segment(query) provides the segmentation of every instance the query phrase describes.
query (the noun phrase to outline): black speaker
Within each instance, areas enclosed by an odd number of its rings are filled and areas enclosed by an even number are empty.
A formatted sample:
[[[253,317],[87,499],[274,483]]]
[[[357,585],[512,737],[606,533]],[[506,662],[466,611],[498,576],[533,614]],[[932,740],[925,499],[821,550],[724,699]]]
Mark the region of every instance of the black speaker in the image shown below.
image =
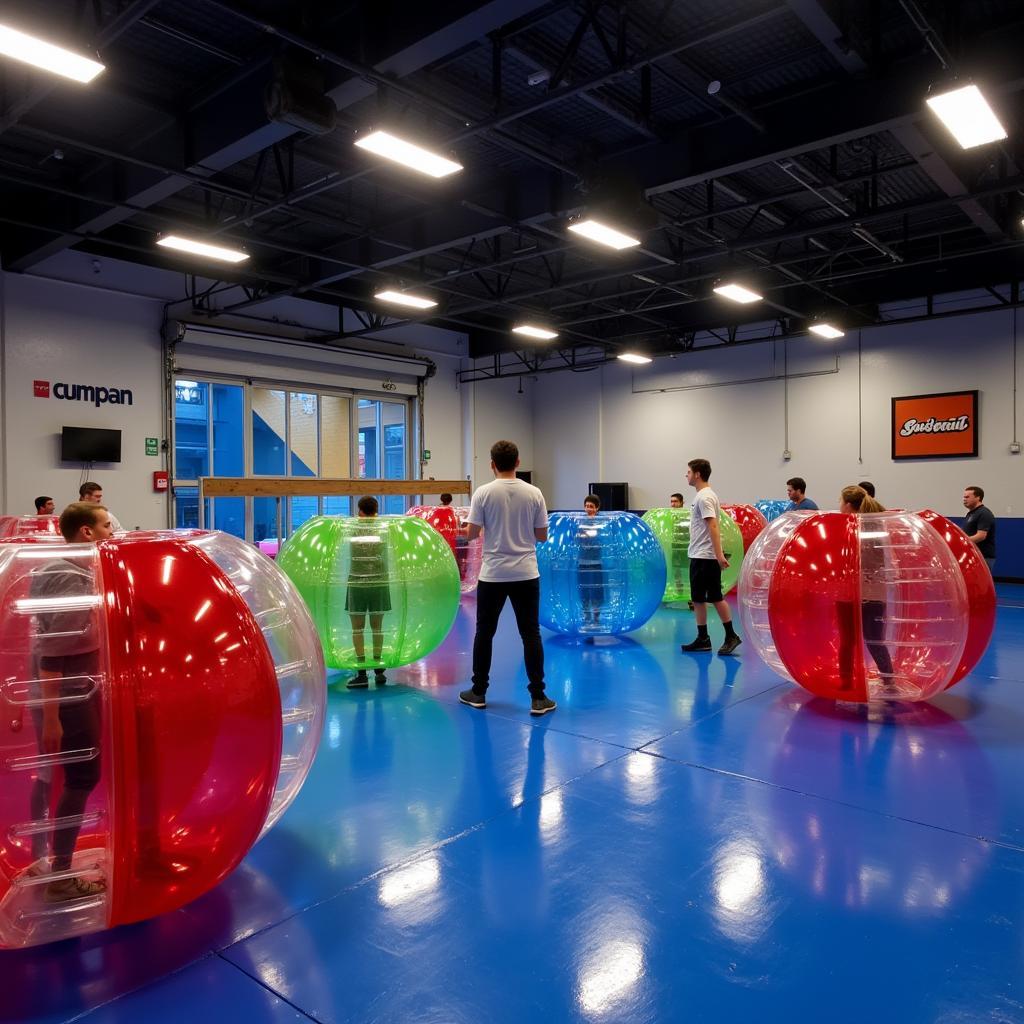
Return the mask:
[[[601,500],[601,511],[623,511],[628,510],[628,482],[616,482],[614,483],[589,483],[589,492],[595,495]]]
[[[516,478],[532,484],[532,471],[526,470],[516,470]]]

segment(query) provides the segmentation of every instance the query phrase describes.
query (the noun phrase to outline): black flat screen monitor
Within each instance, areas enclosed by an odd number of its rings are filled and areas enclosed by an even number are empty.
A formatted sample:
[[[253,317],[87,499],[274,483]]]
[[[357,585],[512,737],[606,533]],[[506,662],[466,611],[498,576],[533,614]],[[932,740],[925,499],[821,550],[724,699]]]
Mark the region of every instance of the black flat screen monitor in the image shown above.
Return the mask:
[[[589,486],[590,492],[600,498],[602,511],[628,511],[628,482],[591,482]]]
[[[119,463],[121,459],[121,430],[63,426],[61,438],[61,460],[67,462],[101,463]]]

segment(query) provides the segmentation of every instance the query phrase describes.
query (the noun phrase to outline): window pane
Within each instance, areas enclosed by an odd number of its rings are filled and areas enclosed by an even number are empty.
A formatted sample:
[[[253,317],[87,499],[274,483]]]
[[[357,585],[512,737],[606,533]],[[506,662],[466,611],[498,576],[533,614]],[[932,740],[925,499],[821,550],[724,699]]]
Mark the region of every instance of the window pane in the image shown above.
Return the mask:
[[[269,538],[277,539],[277,503],[274,497],[255,497],[253,501],[253,538],[254,542]],[[285,523],[282,518],[282,537],[286,535]],[[282,517],[285,509],[282,503]]]
[[[243,416],[243,387],[238,385],[213,384],[213,433],[214,451],[213,476],[244,477]]]
[[[198,528],[199,524],[198,507],[198,487],[174,487],[174,506],[175,510],[174,523],[175,528],[190,529]],[[210,525],[210,511],[211,499],[206,499],[206,524],[208,529]]]
[[[350,399],[332,395],[320,395],[321,421],[321,476],[329,478],[349,478],[351,473],[350,450]]]
[[[318,499],[314,497],[300,496],[290,498],[291,508],[291,527],[293,533],[300,525],[317,514],[317,505]]]
[[[381,403],[381,420],[383,436],[383,453],[384,469],[383,478],[388,479],[406,479],[406,425],[405,421],[407,406],[403,403],[386,403]],[[391,514],[400,514],[405,512],[408,497],[400,495],[389,495],[384,497],[383,512]]]
[[[175,383],[175,447],[174,478],[179,479],[195,479],[209,475],[208,412],[209,387],[207,383],[178,378]]]
[[[351,497],[333,496],[323,498],[323,511],[325,515],[351,515]]]
[[[286,468],[285,451],[285,392],[255,387],[251,391],[252,403],[253,470],[255,474],[268,475],[285,475]]]
[[[358,477],[363,478],[374,478],[379,476],[377,420],[379,402],[361,399],[358,404],[358,462],[359,466]]]
[[[241,497],[220,497],[213,500],[214,528],[244,539],[245,533],[245,499]]]
[[[317,476],[319,472],[318,431],[318,398],[317,394],[293,393],[290,397],[289,409],[290,423],[290,476]]]

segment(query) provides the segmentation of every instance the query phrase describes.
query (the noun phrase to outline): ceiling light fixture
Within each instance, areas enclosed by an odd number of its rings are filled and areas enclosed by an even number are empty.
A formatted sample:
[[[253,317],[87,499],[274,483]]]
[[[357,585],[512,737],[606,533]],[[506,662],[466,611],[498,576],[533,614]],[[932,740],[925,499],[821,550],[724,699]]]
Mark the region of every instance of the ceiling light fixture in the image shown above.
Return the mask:
[[[641,245],[640,240],[592,218],[569,224],[569,230],[581,236],[615,250],[620,250]]]
[[[374,298],[378,300],[420,309],[425,309],[437,306],[437,302],[429,298],[395,290],[387,289],[375,293]]]
[[[540,340],[552,340],[558,337],[558,333],[545,328],[529,324],[521,324],[512,328],[512,332],[524,336]]]
[[[823,338],[831,340],[844,337],[846,333],[829,323],[817,323],[808,327],[809,331]]]
[[[926,102],[964,150],[1007,138],[1007,133],[977,85],[970,84],[935,96],[928,97]]]
[[[90,82],[106,68],[103,64],[32,36],[0,23],[0,54],[16,60],[84,84]]]
[[[617,359],[626,362],[636,364],[647,364],[653,361],[651,357],[635,352],[625,352],[617,354]]]
[[[383,130],[377,130],[356,140],[355,146],[434,178],[441,178],[456,172],[463,170],[463,166],[456,162]]]
[[[240,263],[250,258],[248,254],[241,251],[215,245],[182,236],[172,234],[161,237],[157,240],[157,244],[163,247],[183,252],[229,263]]]
[[[714,287],[713,291],[717,294],[732,301],[743,304],[753,303],[763,299],[762,295],[736,283],[731,283]]]

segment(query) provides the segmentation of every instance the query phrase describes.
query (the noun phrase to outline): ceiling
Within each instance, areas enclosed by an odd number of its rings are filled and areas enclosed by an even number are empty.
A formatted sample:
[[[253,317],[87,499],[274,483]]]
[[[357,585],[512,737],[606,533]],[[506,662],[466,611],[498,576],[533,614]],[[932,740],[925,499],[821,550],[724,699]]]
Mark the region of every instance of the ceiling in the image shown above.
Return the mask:
[[[613,0],[457,2],[241,0],[51,0],[5,4],[3,19],[70,45],[98,51],[108,70],[88,87],[72,86],[0,59],[0,253],[5,270],[26,271],[67,248],[211,276],[211,268],[156,249],[155,238],[171,229],[245,247],[252,259],[187,298],[193,316],[254,317],[280,296],[301,296],[355,311],[365,327],[344,334],[386,337],[390,328],[422,319],[466,334],[473,357],[516,352],[510,373],[595,363],[635,347],[657,354],[793,333],[824,315],[850,329],[880,322],[880,306],[904,298],[978,288],[989,305],[1015,305],[1022,263],[1024,6],[1014,0]],[[955,75],[981,84],[1010,135],[1006,142],[963,151],[927,111],[923,98]],[[353,146],[356,136],[375,124],[398,128],[457,155],[465,170],[437,182],[391,167]],[[614,253],[567,233],[570,218],[611,208],[641,233],[641,247]],[[336,124],[324,135],[268,118],[267,85],[281,78],[304,102]],[[416,288],[440,301],[428,316],[397,315],[372,297],[387,285]],[[710,291],[723,280],[742,280],[766,297],[754,308],[732,305]],[[548,345],[525,345],[508,330],[522,319],[552,324],[560,336]]]

